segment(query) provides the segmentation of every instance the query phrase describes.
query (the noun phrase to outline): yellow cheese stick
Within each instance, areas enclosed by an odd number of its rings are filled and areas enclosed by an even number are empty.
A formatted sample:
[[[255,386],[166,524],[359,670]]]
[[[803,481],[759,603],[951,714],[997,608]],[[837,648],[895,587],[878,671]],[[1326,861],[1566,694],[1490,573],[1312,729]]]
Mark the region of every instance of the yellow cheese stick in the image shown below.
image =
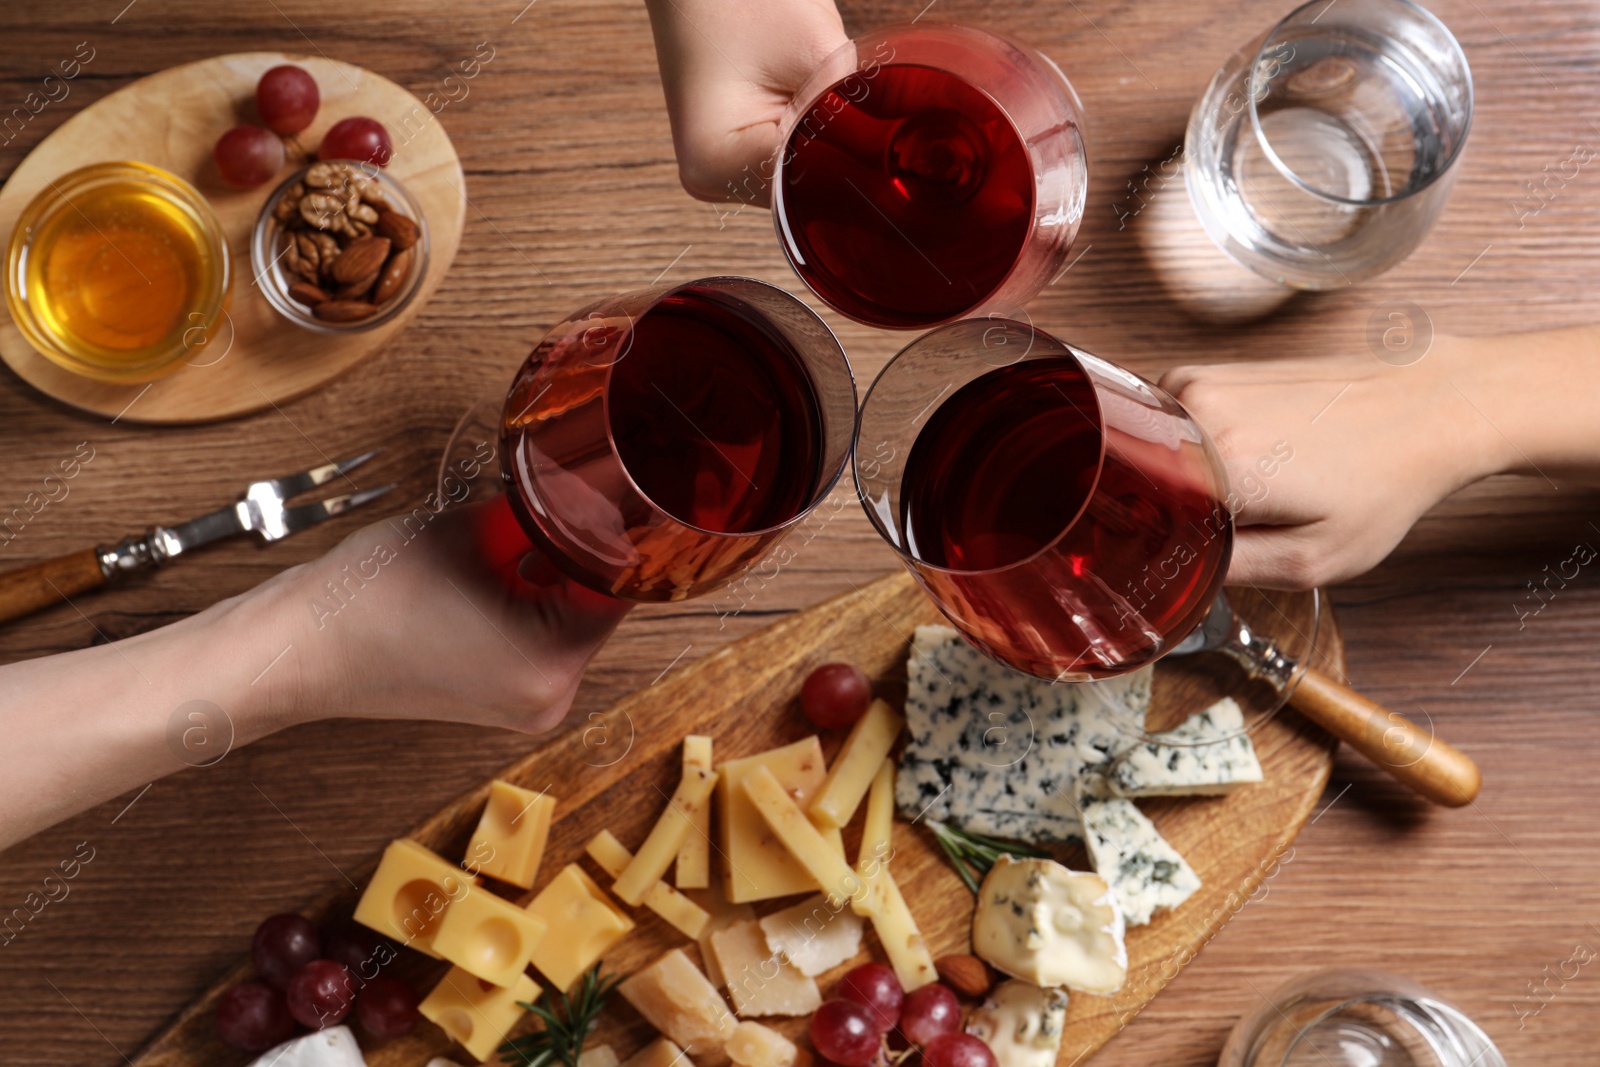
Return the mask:
[[[850,821],[904,724],[903,718],[882,700],[874,700],[848,736],[822,786],[810,804],[808,812],[813,821],[824,827],[843,827]]]
[[[693,829],[684,842],[677,855],[675,880],[678,889],[707,888],[709,884],[711,809],[707,806],[697,812]],[[688,735],[683,742],[683,765],[686,770],[691,767],[712,770],[712,738],[705,735]]]
[[[664,881],[657,881],[644,895],[643,904],[689,938],[698,938],[709,919],[709,913]],[[586,845],[586,851],[605,872],[614,878],[618,877],[634,857],[609,830],[603,830]]]
[[[938,978],[930,951],[906,904],[903,895],[886,867],[880,864],[871,879],[869,890],[866,896],[870,910],[868,916],[902,987],[908,992],[934,981]]]
[[[857,872],[868,879],[879,865],[886,864],[892,851],[892,827],[894,807],[895,764],[885,759],[879,766],[870,786],[857,861]]]
[[[783,788],[767,766],[758,766],[751,769],[743,780],[743,786],[749,799],[777,838],[794,858],[816,881],[834,903],[860,895],[864,889],[862,880],[833,848]]]
[[[715,771],[699,768],[686,769],[666,809],[658,819],[644,843],[614,883],[613,890],[621,900],[637,907],[651,886],[660,880],[677,855],[688,835],[694,831],[695,812],[708,806],[711,793],[718,777]]]

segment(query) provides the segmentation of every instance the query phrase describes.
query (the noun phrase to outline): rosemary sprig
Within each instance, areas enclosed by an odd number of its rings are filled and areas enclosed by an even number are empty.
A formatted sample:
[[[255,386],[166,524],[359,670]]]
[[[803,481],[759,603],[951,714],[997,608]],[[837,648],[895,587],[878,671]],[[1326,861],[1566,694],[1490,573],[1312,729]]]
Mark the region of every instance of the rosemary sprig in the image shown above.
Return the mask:
[[[1047,852],[1026,844],[1000,840],[947,825],[938,820],[925,820],[942,851],[963,881],[974,895],[978,894],[981,881],[1001,855],[1008,855],[1018,858],[1049,858]]]
[[[544,1025],[538,1032],[503,1042],[498,1051],[503,1063],[523,1067],[576,1067],[586,1038],[594,1028],[610,994],[621,979],[619,975],[600,977],[600,965],[596,964],[582,979],[572,995],[558,991],[551,1000],[559,1000],[559,1011],[538,1003],[519,1002],[521,1006],[538,1017]]]

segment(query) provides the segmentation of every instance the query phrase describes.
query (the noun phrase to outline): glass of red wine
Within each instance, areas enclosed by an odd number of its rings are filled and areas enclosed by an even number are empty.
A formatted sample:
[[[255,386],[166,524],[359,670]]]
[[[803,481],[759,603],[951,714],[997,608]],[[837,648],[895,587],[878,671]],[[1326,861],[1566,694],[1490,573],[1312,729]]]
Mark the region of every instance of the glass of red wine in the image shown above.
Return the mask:
[[[958,631],[990,657],[1023,672],[1054,681],[1089,681],[1122,675],[1157,660],[1194,629],[1210,607],[1227,569],[1233,538],[1225,471],[1206,434],[1173,398],[1143,379],[1022,322],[1002,318],[959,321],[928,333],[895,356],[872,385],[862,408],[854,467],[858,491],[874,525]]]
[[[971,316],[1015,309],[1060,275],[1081,223],[1088,180],[1081,103],[1055,62],[1030,47],[990,32],[962,25],[924,23],[887,27],[853,40],[824,62],[795,96],[781,121],[771,180],[773,213],[779,241],[798,275],[822,300],[857,322],[884,328],[921,329]]]
[[[634,601],[679,600],[717,589],[760,560],[776,541],[824,498],[841,474],[853,441],[857,392],[845,354],[827,325],[802,303],[775,286],[747,278],[720,277],[633,291],[589,305],[552,328],[517,373],[501,412],[498,451],[508,506],[525,536],[569,577],[596,591]]]

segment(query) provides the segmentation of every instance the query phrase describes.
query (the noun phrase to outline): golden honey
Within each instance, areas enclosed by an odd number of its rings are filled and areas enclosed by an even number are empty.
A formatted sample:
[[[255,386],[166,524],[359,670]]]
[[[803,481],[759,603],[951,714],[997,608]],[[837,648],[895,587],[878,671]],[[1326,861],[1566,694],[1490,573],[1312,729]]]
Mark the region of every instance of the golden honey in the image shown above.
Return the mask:
[[[223,309],[228,275],[227,252],[214,216],[198,193],[175,177],[141,164],[119,163],[86,168],[50,184],[25,213],[12,240],[9,277],[12,312],[19,326],[42,354],[79,373],[114,380],[138,380],[159,375],[207,339]]]

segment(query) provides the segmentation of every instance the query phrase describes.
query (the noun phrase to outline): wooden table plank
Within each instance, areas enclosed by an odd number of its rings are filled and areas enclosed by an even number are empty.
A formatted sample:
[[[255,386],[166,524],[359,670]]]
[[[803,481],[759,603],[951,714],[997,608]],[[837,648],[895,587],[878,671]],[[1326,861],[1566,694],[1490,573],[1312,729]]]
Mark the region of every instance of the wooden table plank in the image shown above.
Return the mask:
[[[0,515],[19,505],[54,463],[88,440],[97,456],[61,499],[0,547],[4,567],[208,509],[236,492],[242,468],[273,474],[381,442],[407,497],[420,498],[454,417],[478,396],[496,394],[548,322],[597,296],[667,278],[745,272],[802,291],[780,254],[764,211],[726,217],[680,192],[647,23],[637,0],[515,0],[451,5],[404,0],[360,8],[286,0],[238,6],[167,0],[90,0],[74,6],[5,4],[0,21],[0,174],[77,108],[153,70],[226,51],[277,47],[361,62],[423,96],[485,41],[495,58],[440,115],[464,160],[471,203],[461,254],[433,302],[385,353],[329,389],[283,409],[222,426],[156,431],[79,416],[0,375]],[[1558,971],[1578,943],[1600,947],[1600,844],[1591,828],[1599,803],[1596,635],[1600,630],[1600,582],[1587,569],[1520,630],[1516,611],[1529,583],[1595,532],[1595,494],[1497,478],[1436,509],[1379,570],[1336,591],[1355,684],[1406,713],[1427,713],[1485,769],[1482,800],[1463,812],[1428,811],[1353,758],[1341,756],[1320,817],[1267,888],[1096,1062],[1210,1064],[1232,1019],[1290,974],[1321,966],[1383,966],[1429,982],[1478,1018],[1518,1064],[1576,1063],[1591,1047],[1600,994],[1592,963],[1563,983]],[[1478,112],[1452,201],[1423,249],[1389,275],[1351,291],[1295,301],[1267,320],[1225,329],[1184,313],[1141,252],[1139,219],[1184,203],[1181,182],[1151,183],[1138,218],[1118,229],[1134,202],[1128,187],[1178,146],[1190,105],[1225,56],[1287,10],[1288,2],[938,0],[927,18],[971,19],[1030,40],[1061,62],[1089,110],[1095,168],[1079,263],[1029,308],[1037,324],[1149,375],[1185,361],[1364,351],[1367,317],[1386,299],[1415,301],[1441,331],[1490,332],[1600,321],[1592,250],[1600,246],[1600,176],[1586,167],[1520,227],[1514,205],[1528,182],[1600,137],[1600,16],[1585,2],[1429,2],[1462,39],[1476,75]],[[454,725],[328,721],[269,739],[225,759],[101,806],[0,855],[0,909],[10,910],[83,840],[96,850],[66,899],[48,906],[0,955],[0,1042],[7,1064],[119,1063],[236,959],[258,917],[306,898],[529,744],[520,736]],[[641,610],[625,622],[579,694],[580,716],[646,684],[675,657],[696,658],[783,615],[865,582],[896,565],[857,509],[849,507],[736,617],[720,618],[712,601]],[[323,551],[354,527],[346,520],[268,548],[219,545],[167,572],[86,603],[94,627],[65,607],[0,632],[0,657],[11,661],[137,632],[199,609]],[[8,117],[82,41],[94,52],[66,96],[25,121]],[[829,314],[864,381],[908,338],[849,325]],[[852,30],[915,15],[926,0],[876,0],[844,6]]]

